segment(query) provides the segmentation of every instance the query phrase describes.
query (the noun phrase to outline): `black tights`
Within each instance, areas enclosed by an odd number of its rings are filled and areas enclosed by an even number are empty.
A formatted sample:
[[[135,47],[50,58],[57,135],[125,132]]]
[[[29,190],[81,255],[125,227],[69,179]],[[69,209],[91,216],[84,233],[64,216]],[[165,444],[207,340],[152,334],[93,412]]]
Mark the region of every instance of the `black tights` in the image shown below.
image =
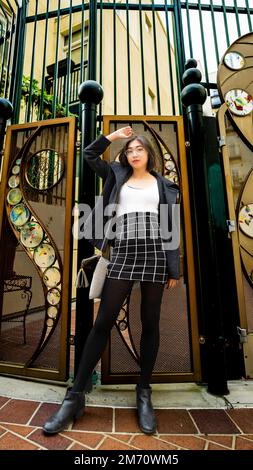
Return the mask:
[[[105,348],[112,328],[116,320],[125,299],[132,287],[134,281],[111,279],[107,278],[105,282],[97,318],[85,344],[78,370],[73,386],[72,391],[79,392],[84,391],[87,382],[92,372],[100,358]],[[147,281],[141,283],[141,313],[142,331],[140,345],[140,366],[141,370],[140,379],[140,385],[145,388],[149,385],[152,373],[155,363],[159,346],[159,328],[160,310],[164,285],[161,283],[155,283]]]

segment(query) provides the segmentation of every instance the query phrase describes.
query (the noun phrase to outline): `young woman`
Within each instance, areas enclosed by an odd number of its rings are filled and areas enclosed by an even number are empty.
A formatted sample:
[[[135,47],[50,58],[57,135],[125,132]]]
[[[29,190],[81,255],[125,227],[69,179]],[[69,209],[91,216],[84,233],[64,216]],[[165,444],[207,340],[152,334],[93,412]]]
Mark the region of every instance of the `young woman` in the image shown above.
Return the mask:
[[[83,414],[85,404],[84,393],[85,385],[103,352],[114,324],[124,301],[135,281],[140,281],[141,293],[141,313],[142,331],[140,345],[140,378],[136,389],[139,426],[143,433],[151,434],[156,431],[156,421],[151,399],[151,377],[159,348],[159,324],[161,304],[164,286],[171,288],[176,286],[179,275],[179,249],[173,245],[172,249],[162,232],[161,222],[162,208],[166,210],[168,227],[171,231],[172,224],[172,206],[177,201],[178,187],[154,171],[155,161],[155,152],[145,136],[134,136],[132,128],[128,125],[106,136],[102,135],[84,150],[85,158],[90,166],[103,180],[103,204],[104,208],[113,203],[116,210],[116,228],[115,239],[112,244],[108,228],[113,220],[113,216],[104,216],[105,235],[100,239],[95,239],[95,227],[93,227],[94,235],[90,241],[98,248],[105,248],[108,243],[113,245],[111,260],[104,286],[97,318],[85,344],[78,370],[72,389],[68,390],[61,407],[45,424],[43,428],[46,435],[61,432],[70,422]],[[99,157],[111,143],[120,139],[128,139],[120,152],[119,161],[108,164]],[[92,220],[96,220],[96,205],[93,211]]]

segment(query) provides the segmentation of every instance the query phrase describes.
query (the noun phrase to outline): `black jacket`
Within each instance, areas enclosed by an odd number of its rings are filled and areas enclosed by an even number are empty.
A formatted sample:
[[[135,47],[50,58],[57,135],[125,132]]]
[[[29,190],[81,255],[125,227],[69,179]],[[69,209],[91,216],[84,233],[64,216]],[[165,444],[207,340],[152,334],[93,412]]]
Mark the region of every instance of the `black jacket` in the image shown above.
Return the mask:
[[[102,238],[96,238],[95,231],[95,221],[101,220],[101,214],[103,214],[103,227],[110,227],[110,219],[112,219],[112,215],[108,216],[104,215],[104,209],[110,204],[117,204],[119,193],[122,185],[128,180],[132,172],[131,168],[123,167],[120,163],[115,161],[108,164],[108,163],[100,158],[101,155],[111,143],[105,136],[101,136],[84,149],[84,157],[89,165],[103,180],[103,189],[102,194],[95,206],[90,216],[86,219],[84,230],[84,236],[94,245],[99,249],[103,249],[107,246],[108,242],[106,235]],[[176,204],[178,192],[178,186],[160,175],[154,171],[151,171],[152,175],[156,177],[158,185],[160,204],[166,204],[168,212],[168,225],[170,232],[172,225],[172,204]],[[179,248],[174,249],[165,249],[168,268],[169,278],[174,279],[179,279]],[[92,231],[92,237],[86,236],[85,231],[89,232]]]

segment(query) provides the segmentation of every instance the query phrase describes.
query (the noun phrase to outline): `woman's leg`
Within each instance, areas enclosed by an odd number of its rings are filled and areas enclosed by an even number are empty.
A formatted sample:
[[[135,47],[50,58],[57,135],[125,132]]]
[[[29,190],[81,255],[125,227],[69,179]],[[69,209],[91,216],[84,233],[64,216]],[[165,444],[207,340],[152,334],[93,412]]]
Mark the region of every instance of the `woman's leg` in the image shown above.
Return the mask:
[[[73,392],[80,392],[84,391],[87,381],[100,358],[105,348],[112,328],[116,320],[122,305],[126,297],[129,293],[132,287],[133,281],[112,279],[107,278],[105,282],[99,309],[95,323],[88,337],[84,347],[77,373],[72,389]]]
[[[164,284],[155,282],[143,281],[141,284],[141,313],[142,331],[140,345],[140,365],[141,369],[140,386],[145,387],[149,386],[158,351],[159,347],[159,340],[160,336],[159,331],[159,326],[161,305],[164,287]]]
[[[59,410],[44,424],[43,429],[46,434],[55,434],[65,429],[68,424],[82,414],[85,403],[83,392],[87,381],[97,363],[100,358],[105,347],[111,330],[115,322],[125,298],[130,291],[132,286],[132,281],[115,280],[107,278],[104,285],[101,301],[96,321],[88,337],[84,347],[76,378],[72,389],[68,391]]]
[[[140,346],[140,364],[141,370],[140,381],[136,388],[137,396],[137,405],[139,424],[141,430],[147,434],[153,434],[156,430],[156,420],[154,411],[151,400],[151,395],[152,391],[150,385],[151,376],[155,363],[159,346],[159,325],[161,304],[164,285],[161,283],[155,283],[143,281],[141,284],[141,294],[142,298],[141,303],[141,314],[142,330]]]

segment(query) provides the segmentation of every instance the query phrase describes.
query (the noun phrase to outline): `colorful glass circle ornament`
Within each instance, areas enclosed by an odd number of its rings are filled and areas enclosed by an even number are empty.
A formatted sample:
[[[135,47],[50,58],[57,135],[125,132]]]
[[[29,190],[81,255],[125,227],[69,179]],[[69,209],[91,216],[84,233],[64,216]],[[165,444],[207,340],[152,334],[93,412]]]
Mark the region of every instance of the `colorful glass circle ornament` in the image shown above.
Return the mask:
[[[30,213],[27,207],[22,203],[21,203],[12,208],[10,215],[11,222],[16,226],[22,226],[29,220],[30,214]]]
[[[43,231],[42,227],[37,222],[33,221],[29,221],[28,223],[23,226],[20,232],[20,240],[24,246],[30,249],[32,249],[38,246],[42,242],[44,234]]]
[[[229,68],[233,70],[240,70],[244,67],[245,63],[245,59],[244,59],[243,55],[238,52],[234,51],[233,51],[225,54],[224,59],[224,64]]]
[[[50,289],[47,294],[47,300],[50,305],[55,305],[59,304],[59,303],[61,299],[61,294],[59,290],[55,288],[51,289]]]
[[[7,200],[10,205],[15,205],[20,203],[23,197],[20,189],[18,188],[14,188],[10,190],[7,195]]]
[[[20,166],[19,165],[15,165],[14,167],[13,165],[12,172],[14,175],[18,175],[20,172]]]
[[[47,319],[46,323],[48,327],[52,327],[54,324],[54,323],[53,319],[49,318],[50,319]]]
[[[127,329],[127,322],[125,321],[120,321],[118,324],[118,326],[121,332],[122,331],[123,331]]]
[[[49,244],[47,244],[43,243],[36,248],[35,247],[34,254],[34,260],[37,265],[42,268],[46,268],[51,267],[55,260],[55,251],[53,247]]]
[[[51,268],[46,269],[44,273],[43,274],[43,281],[47,287],[55,287],[60,284],[61,278],[61,274],[58,268],[54,267],[49,267]]]
[[[11,188],[15,188],[18,187],[20,183],[20,179],[18,175],[13,175],[9,178],[8,182],[8,186]]]
[[[58,311],[57,307],[53,306],[50,306],[47,311],[48,318],[49,317],[53,319],[55,319],[57,315]]]
[[[239,226],[243,233],[245,234],[251,238],[253,238],[253,204],[249,204],[242,207],[239,213]]]
[[[226,104],[231,112],[236,115],[239,116],[243,116],[247,115],[251,113],[253,109],[253,100],[251,96],[245,90],[239,89],[233,89],[229,91],[228,91],[225,96],[225,100]]]

